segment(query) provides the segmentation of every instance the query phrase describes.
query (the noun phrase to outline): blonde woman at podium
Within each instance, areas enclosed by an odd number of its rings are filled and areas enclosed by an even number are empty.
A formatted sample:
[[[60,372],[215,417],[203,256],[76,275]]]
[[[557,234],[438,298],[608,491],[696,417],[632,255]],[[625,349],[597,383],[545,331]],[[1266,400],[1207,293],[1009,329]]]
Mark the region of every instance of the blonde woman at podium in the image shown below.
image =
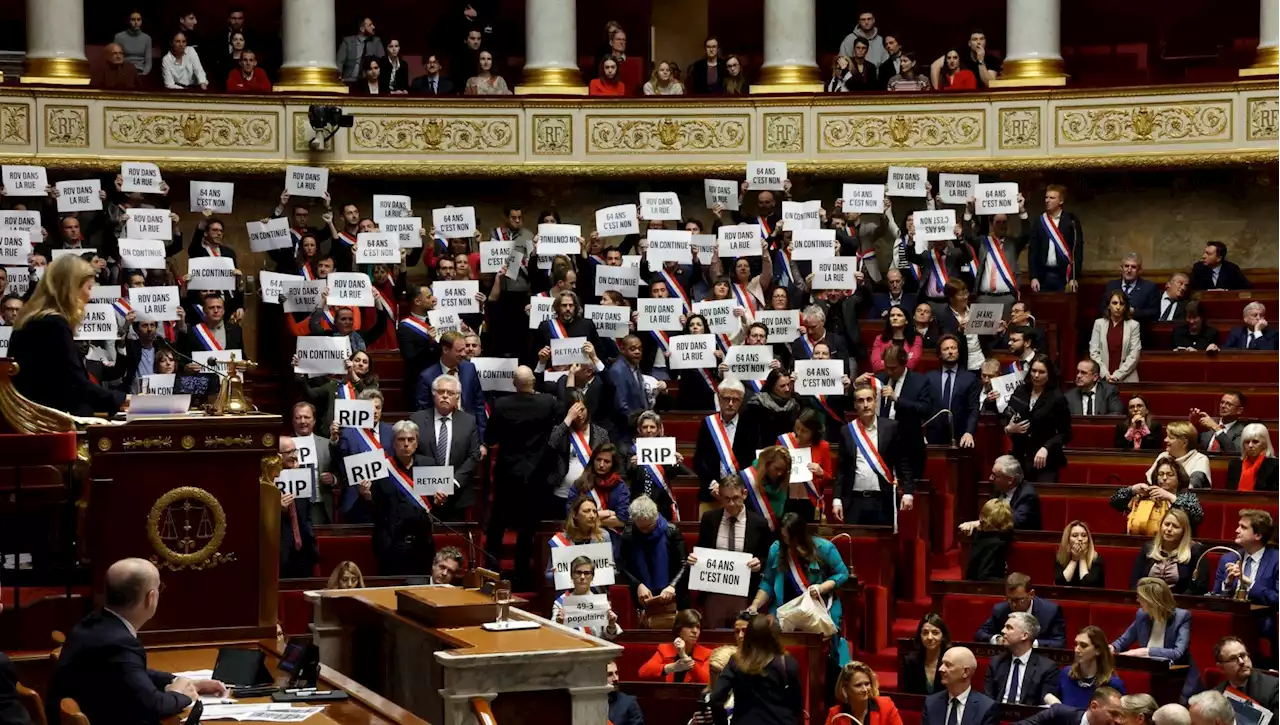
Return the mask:
[[[77,255],[63,255],[47,266],[33,294],[15,321],[8,354],[20,366],[14,384],[18,392],[33,402],[78,416],[91,416],[97,413],[112,415],[125,406],[128,399],[124,393],[103,388],[90,376],[78,351],[74,337],[90,300],[95,278],[94,268]]]

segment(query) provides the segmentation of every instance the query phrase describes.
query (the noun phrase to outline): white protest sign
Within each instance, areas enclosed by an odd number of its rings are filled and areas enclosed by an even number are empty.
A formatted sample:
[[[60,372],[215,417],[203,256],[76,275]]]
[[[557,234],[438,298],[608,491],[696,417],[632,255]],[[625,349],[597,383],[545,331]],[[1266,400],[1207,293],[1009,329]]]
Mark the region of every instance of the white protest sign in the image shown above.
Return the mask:
[[[210,365],[215,365],[220,370],[224,372],[228,371],[228,365],[232,357],[238,361],[242,361],[246,359],[241,349],[226,349],[203,352],[200,353],[206,356],[206,361],[212,361]]]
[[[795,340],[800,334],[800,310],[781,310],[780,311],[768,310],[758,311],[755,316],[755,321],[764,325],[768,331],[767,342],[771,344],[779,343],[788,344]]]
[[[103,203],[100,197],[101,188],[99,179],[85,179],[73,181],[61,181],[56,183],[57,199],[57,210],[62,213],[84,211],[100,211],[103,207]]]
[[[921,242],[940,241],[955,239],[955,210],[951,209],[930,211],[913,211],[912,218],[915,226],[917,243]]]
[[[691,566],[688,586],[690,590],[745,597],[750,593],[749,589],[751,577],[747,564],[753,556],[750,552],[731,551],[699,547],[694,547],[692,553],[697,562]]]
[[[328,169],[321,167],[306,167],[289,165],[286,170],[286,177],[285,190],[292,196],[321,197],[327,192],[328,180]]]
[[[414,466],[412,471],[413,475],[413,494],[420,496],[433,496],[439,492],[450,496],[456,488],[453,466]]]
[[[430,327],[434,328],[434,335],[437,340],[447,331],[461,331],[461,319],[459,313],[454,311],[446,311],[438,309],[433,309],[428,311],[428,323]]]
[[[297,452],[299,466],[306,466],[315,467],[318,463],[318,459],[316,451],[316,437],[312,435],[291,437]]]
[[[291,249],[293,244],[290,232],[288,219],[283,216],[262,221],[246,221],[246,228],[250,243],[251,251],[261,253],[282,249]]]
[[[383,220],[409,217],[412,213],[412,203],[410,197],[406,195],[396,195],[374,194],[373,199],[373,213],[371,218],[380,225]]]
[[[927,168],[919,167],[903,167],[889,166],[887,174],[887,194],[892,197],[918,197],[922,198],[926,196]]]
[[[719,227],[718,232],[719,255],[723,258],[728,259],[747,256],[763,256],[759,225],[753,224],[741,224],[739,225],[728,225]]]
[[[285,286],[285,301],[283,305],[283,312],[288,314],[297,312],[308,313],[313,312],[321,306],[327,286],[326,280],[315,280],[313,281],[289,281]]]
[[[294,373],[299,374],[332,375],[343,375],[346,371],[345,363],[351,355],[350,339],[345,336],[338,337],[332,336],[305,335],[297,337],[296,357],[298,362],[294,367]]]
[[[176,376],[173,372],[168,374],[160,374],[144,375],[139,377],[139,392],[142,394],[155,395],[172,395]]]
[[[762,190],[781,191],[784,187],[784,183],[787,179],[787,163],[778,161],[748,161],[746,171],[748,188],[752,190]]]
[[[7,277],[7,283],[2,294],[15,294],[19,296],[25,296],[29,289],[31,282],[30,269],[25,266],[20,267],[4,267]]]
[[[436,282],[431,286],[432,292],[437,301],[437,307],[443,310],[457,312],[461,314],[480,313],[480,308],[476,296],[479,292],[479,283],[476,279],[466,281]]]
[[[974,195],[975,187],[980,183],[978,174],[961,174],[939,173],[939,181],[938,198],[941,202],[951,204],[966,204],[969,197]]]
[[[799,229],[792,232],[791,260],[814,260],[835,257],[838,251],[838,246],[834,229],[827,229],[816,228],[812,229]]]
[[[638,465],[673,465],[677,462],[676,439],[672,437],[649,437],[635,439],[635,450]]]
[[[179,320],[178,311],[181,301],[180,292],[178,286],[163,286],[159,287],[129,288],[129,303],[135,311],[137,322],[170,322]]]
[[[28,256],[32,251],[32,242],[30,232],[26,230],[5,228],[0,230],[0,264],[9,265],[27,265]]]
[[[357,239],[355,260],[356,264],[377,264],[398,265],[401,261],[399,240],[398,236],[382,232],[360,232]]]
[[[171,214],[168,210],[160,209],[144,209],[136,208],[127,210],[126,237],[133,239],[156,240],[168,241],[172,239],[172,227]]]
[[[536,244],[536,253],[542,257],[553,257],[557,255],[565,255],[571,257],[575,257],[581,253],[581,225],[546,223],[538,225],[538,238]]]
[[[368,400],[335,398],[334,403],[334,415],[333,419],[341,427],[368,429],[373,429],[375,425],[374,416],[375,410],[374,401]]]
[[[798,230],[817,229],[821,228],[821,201],[815,200],[802,202],[782,201],[782,219],[785,225],[786,229],[794,231]]]
[[[95,284],[92,289],[90,303],[100,303],[111,304],[120,298],[120,287],[116,285],[99,285]]]
[[[0,169],[3,174],[4,195],[12,197],[45,197],[48,184],[46,170],[41,166],[27,166],[3,165]]]
[[[692,264],[692,252],[690,247],[692,236],[691,232],[684,230],[651,229],[648,233],[648,246],[646,253],[649,263],[652,268],[660,267],[664,262],[673,262],[684,265]]]
[[[728,365],[727,377],[745,381],[761,381],[768,377],[771,370],[771,363],[774,359],[773,348],[768,345],[732,345],[724,360]]]
[[[567,627],[577,629],[592,628],[592,631],[601,631],[608,627],[608,615],[610,606],[607,594],[596,594],[578,595],[568,594],[564,597],[562,608],[564,620],[562,624]]]
[[[857,281],[855,273],[857,269],[858,259],[854,257],[834,257],[827,259],[821,259],[813,261],[813,277],[811,287],[815,290],[827,289],[832,290],[852,291],[856,290]]]
[[[969,309],[969,318],[966,328],[966,333],[980,335],[993,335],[998,333],[1003,314],[1003,304],[972,304]]]
[[[638,300],[638,307],[637,330],[646,332],[651,331],[659,331],[678,332],[683,329],[680,319],[683,309],[683,303],[680,299],[644,298]]]
[[[374,481],[388,477],[390,463],[383,450],[373,450],[368,452],[345,457],[343,463],[349,484],[353,486],[363,481]],[[337,401],[341,402],[353,402],[351,401]]]
[[[6,357],[8,354],[8,349],[10,340],[13,330],[13,326],[0,326],[0,357]]]
[[[190,212],[201,212],[205,209],[210,209],[215,213],[229,213],[233,211],[234,188],[234,182],[212,182],[191,180],[190,185]]]
[[[118,337],[117,320],[113,307],[109,304],[97,303],[86,304],[84,315],[75,335],[75,340],[114,340]]]
[[[1001,400],[1007,402],[1022,382],[1026,373],[1013,372],[1008,374],[996,377],[991,380],[992,387],[998,394]]]
[[[641,255],[637,254],[633,255],[622,255],[622,266],[639,270],[641,262]]]
[[[296,468],[292,469],[283,469],[273,482],[282,494],[291,494],[297,499],[310,499],[314,497],[313,482],[316,471],[312,468]]]
[[[24,230],[29,232],[31,242],[36,245],[43,242],[40,213],[36,211],[6,210],[0,210],[0,229]]]
[[[710,301],[694,302],[694,312],[701,315],[706,319],[709,332],[716,334],[734,335],[743,327],[738,318],[734,316],[733,311],[738,305],[735,300],[721,300],[719,301]]]
[[[718,204],[725,210],[732,211],[739,211],[738,197],[739,183],[731,180],[704,179],[704,192],[707,209],[711,209]]]
[[[396,238],[401,249],[412,248],[421,248],[423,244],[421,233],[421,217],[405,217],[383,220],[380,224],[381,231]]]
[[[572,337],[568,338],[550,340],[550,344],[552,356],[552,366],[570,365],[574,363],[591,364],[590,357],[582,350],[587,341],[587,337]]]
[[[513,241],[485,241],[480,243],[480,249],[481,273],[487,274],[500,272],[512,252]]]
[[[306,281],[299,275],[282,274],[263,269],[259,274],[259,280],[261,299],[266,304],[279,304],[281,297],[286,296],[290,284]]]
[[[595,266],[595,296],[601,296],[605,291],[615,290],[621,293],[625,297],[634,298],[638,297],[639,275],[639,268],[628,266],[614,267],[602,264]]]
[[[188,260],[188,273],[190,278],[188,282],[188,290],[236,290],[238,278],[237,279],[233,260],[228,257],[195,257]]]
[[[645,221],[658,220],[671,220],[678,221],[682,220],[681,204],[676,193],[672,192],[641,192],[639,196],[641,213]]]
[[[128,193],[136,192],[154,194],[160,194],[162,181],[161,172],[156,164],[145,162],[123,162],[120,174],[123,180],[121,191]]]
[[[689,369],[712,369],[718,367],[718,362],[715,356],[716,344],[714,335],[710,334],[700,335],[682,335],[671,337],[671,343],[670,352],[667,356],[668,367],[672,370]]]
[[[844,361],[839,359],[829,360],[795,360],[796,393],[806,395],[844,395],[845,391],[843,383],[844,369]]]
[[[191,399],[191,394],[166,395],[160,394],[139,394],[132,397],[125,420],[132,420],[148,416],[177,415],[183,415],[190,409]],[[100,348],[91,348],[90,352],[91,356],[94,350]]]
[[[699,264],[704,265],[710,265],[718,245],[718,241],[716,235],[710,234],[691,234],[690,245],[692,251],[696,252]]]
[[[790,482],[794,484],[797,483],[812,482],[812,472],[808,467],[812,460],[812,453],[811,448],[793,448],[789,449],[791,460],[791,469]],[[757,458],[763,449],[756,451]]]
[[[584,313],[586,318],[591,320],[596,327],[598,335],[602,338],[619,339],[629,334],[630,312],[629,307],[598,304],[587,304]]]
[[[549,296],[542,295],[530,297],[530,306],[529,329],[537,329],[545,321],[551,319],[554,315],[554,299]]]
[[[471,360],[476,370],[482,387],[485,392],[515,392],[514,381],[514,372],[519,363],[518,358],[504,358],[480,357]]]
[[[554,585],[557,590],[568,590],[573,588],[570,567],[571,562],[579,556],[586,556],[592,560],[596,569],[592,586],[611,586],[615,579],[614,563],[611,544],[607,542],[589,544],[551,547],[551,552],[554,577]]]
[[[473,238],[476,232],[475,209],[471,206],[465,207],[450,207],[432,210],[433,225],[436,229],[436,234],[448,238]]]
[[[55,261],[63,256],[71,256],[88,257],[96,256],[97,252],[96,248],[75,247],[77,248],[64,248],[51,250],[52,258],[48,261]],[[39,280],[43,273],[44,269],[42,266],[35,269],[36,276],[35,281]]]
[[[363,273],[345,273],[335,272],[328,275],[328,290],[327,305],[332,306],[373,307],[374,303],[372,285],[369,276]]]
[[[166,249],[163,241],[142,239],[128,239],[122,238],[118,240],[121,267],[128,269],[166,269]]]
[[[884,211],[884,197],[885,187],[881,184],[857,184],[845,183],[842,190],[842,211],[846,213],[854,212],[859,213],[880,213]]]
[[[1011,214],[1018,214],[1018,184],[1014,182],[1002,182],[1000,183],[977,184],[975,194],[975,214],[980,215]]]
[[[569,370],[547,370],[542,373],[543,381],[548,385],[553,385],[557,384],[559,380],[569,374]]]
[[[595,212],[596,230],[601,237],[621,236],[639,233],[639,228],[636,204],[624,204],[600,209]]]

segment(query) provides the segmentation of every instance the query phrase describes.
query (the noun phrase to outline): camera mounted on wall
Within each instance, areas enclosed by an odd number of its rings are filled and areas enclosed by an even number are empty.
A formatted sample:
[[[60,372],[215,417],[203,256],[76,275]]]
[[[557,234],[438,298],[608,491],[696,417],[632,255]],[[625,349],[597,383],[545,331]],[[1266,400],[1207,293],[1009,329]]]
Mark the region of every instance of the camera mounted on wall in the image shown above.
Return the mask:
[[[309,122],[315,133],[309,144],[313,150],[321,150],[330,139],[337,133],[338,129],[353,127],[355,116],[343,112],[342,108],[336,106],[310,105],[308,111]]]

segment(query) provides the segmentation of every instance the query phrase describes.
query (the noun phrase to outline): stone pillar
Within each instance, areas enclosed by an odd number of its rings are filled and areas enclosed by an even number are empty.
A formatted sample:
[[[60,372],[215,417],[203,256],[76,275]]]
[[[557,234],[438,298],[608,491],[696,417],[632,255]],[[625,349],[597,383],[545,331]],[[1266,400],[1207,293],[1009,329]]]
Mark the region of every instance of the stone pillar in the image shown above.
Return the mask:
[[[764,0],[764,62],[759,79],[751,85],[751,93],[801,93],[822,92],[823,86],[816,60],[816,19],[815,0]]]
[[[576,0],[526,0],[526,57],[522,82],[513,92],[517,95],[587,95],[588,90],[581,77],[576,54]]]
[[[342,81],[336,62],[338,40],[335,30],[334,0],[283,0],[283,62],[278,80],[273,87],[277,92],[315,92],[348,93],[349,89]],[[35,3],[42,0],[28,0]]]
[[[1264,76],[1274,76],[1280,73],[1280,0],[1260,0],[1260,38],[1254,63],[1251,67],[1240,70],[1239,75],[1243,77]]]
[[[568,687],[572,703],[572,725],[591,725],[608,720],[608,697],[614,688],[608,685],[590,686]]]
[[[1060,49],[1060,0],[1006,0],[1007,14],[1006,31],[1007,53],[999,76],[990,87],[1030,87],[1065,86],[1067,77]]]
[[[89,66],[84,53],[84,19],[83,0],[26,0],[27,52],[21,82],[63,85],[89,85]]]

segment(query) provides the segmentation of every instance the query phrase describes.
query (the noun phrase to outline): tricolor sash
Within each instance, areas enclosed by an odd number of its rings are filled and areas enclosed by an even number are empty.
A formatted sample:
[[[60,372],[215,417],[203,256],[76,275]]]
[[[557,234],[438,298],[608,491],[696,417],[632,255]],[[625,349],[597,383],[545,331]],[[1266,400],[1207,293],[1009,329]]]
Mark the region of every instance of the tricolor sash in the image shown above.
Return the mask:
[[[592,452],[586,433],[574,430],[570,430],[570,450],[577,458],[584,469],[589,468]]]
[[[390,318],[392,322],[396,321],[398,316],[396,308],[377,287],[373,287],[375,306],[384,310]]]
[[[931,278],[936,282],[939,293],[945,293],[945,286],[949,280],[949,275],[946,269],[945,256],[934,249],[930,252],[933,262],[931,273]]]
[[[812,585],[806,572],[806,567],[802,566],[794,550],[788,550],[787,559],[787,573],[793,584],[802,596],[808,596],[808,589]],[[835,597],[827,597],[824,604],[829,612]]]
[[[808,497],[815,506],[819,506],[821,498],[821,493],[817,490],[816,483],[812,480],[803,483]],[[792,451],[796,450],[800,447],[796,441],[794,433],[787,433],[778,436],[778,444]]]
[[[738,463],[723,420],[720,415],[716,414],[705,419],[711,437],[719,455],[721,466],[720,476],[732,475],[738,468]]]
[[[790,256],[785,249],[779,249],[775,254],[775,266],[779,279],[780,285],[784,287],[790,287],[792,283],[791,274],[791,261]]]
[[[756,510],[763,515],[772,531],[777,531],[778,517],[767,497],[763,488],[763,483],[759,480],[753,467],[748,467],[738,472],[744,484],[748,499]]]
[[[757,304],[755,299],[745,285],[734,282],[731,286],[734,295],[739,304],[748,310],[754,319],[757,310]]]
[[[602,265],[606,264],[606,263],[603,257],[599,255],[591,254],[593,255],[588,255],[588,259],[593,263],[597,265]]]
[[[814,344],[810,342],[807,335],[800,335],[799,340],[800,344],[805,353],[805,359],[812,359],[814,351]]]
[[[396,485],[398,489],[412,501],[425,511],[431,512],[431,505],[425,498],[414,493],[414,482],[411,474],[401,470],[391,456],[387,456],[389,468],[389,477]]]
[[[303,237],[304,229],[290,228],[290,234],[294,249],[296,250],[299,246]]]
[[[848,424],[851,436],[860,454],[877,474],[893,486],[897,485],[891,469],[885,463],[879,453],[877,444],[870,436],[858,419]]]
[[[685,312],[691,311],[692,307],[688,293],[675,276],[670,273],[667,269],[663,268],[658,273],[673,298],[681,299]]]
[[[399,321],[398,327],[404,327],[408,329],[425,340],[433,340],[426,324],[414,317],[410,316]]]
[[[210,351],[219,351],[223,350],[223,346],[217,341],[212,331],[203,323],[198,323],[193,329],[196,337],[205,350]]]
[[[841,421],[845,418],[835,411],[827,395],[814,395],[814,399],[833,420]]]
[[[606,503],[607,503],[607,499],[601,495],[597,488],[593,488],[585,492],[585,493],[595,504],[598,510],[603,510],[607,508]]]
[[[1019,296],[1019,291],[1015,279],[1015,275],[1004,253],[1001,241],[993,236],[988,235],[984,240],[987,252],[987,260],[994,273],[988,277],[984,272],[988,279],[992,294],[996,292],[995,275],[999,275],[1014,296]]]
[[[1042,222],[1051,241],[1057,249],[1059,255],[1066,259],[1067,263],[1067,268],[1066,275],[1069,279],[1073,277],[1073,273],[1074,259],[1070,248],[1063,238],[1057,225],[1052,219],[1048,213],[1043,213],[1041,217]]]
[[[762,235],[762,238],[767,239],[773,236],[773,227],[769,222],[767,217],[762,217],[758,216],[757,218],[759,227]]]
[[[335,323],[335,318],[331,308],[325,307],[320,311],[321,313],[320,325],[323,330],[328,331],[333,330]]]
[[[672,520],[676,522],[680,522],[679,507],[668,484],[664,468],[660,465],[650,464],[644,464],[643,467],[649,477],[657,486],[663,490],[672,503]]]
[[[211,245],[205,244],[204,247],[211,257],[220,257],[222,256],[220,248],[220,245],[216,244]]]
[[[569,335],[562,322],[559,319],[553,318],[548,320],[549,334],[552,339],[567,339]]]
[[[339,385],[336,392],[336,398],[341,399],[353,400],[357,399],[357,393],[352,382],[346,381]]]
[[[365,429],[355,429],[358,446],[362,448],[361,453],[375,451],[381,451],[385,452],[381,443],[375,430]]]
[[[549,541],[550,548],[568,547],[574,545],[572,542],[563,531],[554,535]]]
[[[315,281],[317,278],[315,273],[312,268],[311,262],[304,262],[300,269],[301,276],[306,280],[311,281]]]
[[[112,303],[113,309],[122,317],[127,317],[133,310],[131,306],[124,298],[121,298]]]
[[[344,231],[338,232],[338,240],[342,243],[349,247],[354,247],[357,242],[357,238],[354,236]]]

